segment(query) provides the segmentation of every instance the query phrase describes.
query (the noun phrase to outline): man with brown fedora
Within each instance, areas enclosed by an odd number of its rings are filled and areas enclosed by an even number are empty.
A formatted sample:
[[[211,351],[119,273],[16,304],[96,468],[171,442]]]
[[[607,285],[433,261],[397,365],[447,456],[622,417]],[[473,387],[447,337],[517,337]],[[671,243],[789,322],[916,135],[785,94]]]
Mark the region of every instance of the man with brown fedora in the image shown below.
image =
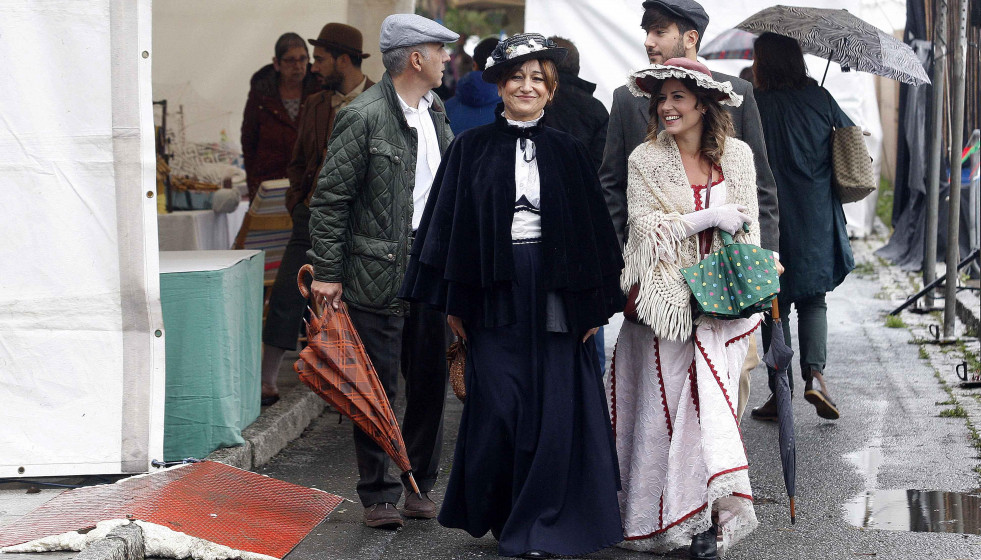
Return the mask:
[[[370,55],[362,51],[362,33],[355,28],[341,23],[328,23],[322,29],[317,39],[307,39],[314,47],[312,73],[318,75],[324,84],[324,90],[307,97],[301,109],[297,140],[294,147],[292,160],[287,169],[290,185],[285,197],[285,204],[292,219],[293,231],[285,250],[270,297],[267,317],[263,331],[262,386],[262,404],[271,404],[277,400],[276,379],[285,351],[296,348],[299,327],[306,302],[296,288],[297,273],[302,266],[310,262],[306,253],[311,247],[309,232],[309,201],[316,178],[325,158],[327,143],[333,128],[337,112],[374,83],[361,72],[361,62]]]

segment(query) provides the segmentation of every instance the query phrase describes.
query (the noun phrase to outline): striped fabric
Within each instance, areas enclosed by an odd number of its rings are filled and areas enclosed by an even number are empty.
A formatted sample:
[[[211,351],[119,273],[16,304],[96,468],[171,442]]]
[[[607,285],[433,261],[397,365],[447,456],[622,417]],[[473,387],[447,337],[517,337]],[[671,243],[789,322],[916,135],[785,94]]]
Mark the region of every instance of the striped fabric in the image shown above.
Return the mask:
[[[768,31],[796,39],[804,52],[837,62],[844,68],[871,73],[913,85],[926,84],[930,81],[921,63],[910,46],[887,34],[843,9],[825,9],[781,6],[777,5],[760,11],[738,24],[736,28],[758,35]]]
[[[285,204],[285,194],[289,187],[289,183],[288,179],[281,179],[262,182],[260,189],[252,203],[249,213],[255,215],[274,215],[279,214],[286,215]]]
[[[285,194],[290,185],[287,179],[261,182],[260,188],[249,209],[235,242],[234,248],[263,250],[265,255],[264,276],[264,285],[269,286],[274,282],[287,243],[292,233],[292,221],[285,208]]]

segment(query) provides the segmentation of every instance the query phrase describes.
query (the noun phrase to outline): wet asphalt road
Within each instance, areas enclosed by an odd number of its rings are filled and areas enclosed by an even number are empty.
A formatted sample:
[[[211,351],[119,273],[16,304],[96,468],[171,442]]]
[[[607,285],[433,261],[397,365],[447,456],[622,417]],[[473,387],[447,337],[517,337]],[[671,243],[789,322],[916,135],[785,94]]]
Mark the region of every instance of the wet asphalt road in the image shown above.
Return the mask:
[[[760,527],[725,556],[731,559],[981,559],[981,536],[943,533],[920,533],[859,528],[846,521],[846,504],[875,489],[905,489],[967,491],[978,488],[978,474],[972,470],[979,463],[963,418],[939,418],[940,404],[948,398],[928,364],[920,358],[907,330],[884,328],[883,314],[891,308],[890,302],[874,298],[880,287],[875,280],[852,275],[829,298],[829,352],[826,378],[843,415],[837,422],[822,420],[802,398],[795,399],[798,463],[797,524],[791,526],[776,442],[777,425],[752,421],[746,412],[743,428]],[[442,528],[434,521],[411,520],[398,532],[371,529],[361,525],[362,510],[355,493],[357,475],[349,420],[339,424],[337,414],[328,412],[259,472],[301,485],[316,487],[349,498],[293,550],[286,560],[496,558],[496,542],[489,537],[474,539],[462,532]],[[443,474],[446,480],[462,405],[451,394],[447,403]],[[765,369],[754,370],[750,407],[760,405],[768,397]],[[592,559],[662,558],[658,556],[612,548],[589,555]],[[861,521],[867,512],[862,502],[848,510]],[[433,496],[440,501],[442,485],[438,484]]]

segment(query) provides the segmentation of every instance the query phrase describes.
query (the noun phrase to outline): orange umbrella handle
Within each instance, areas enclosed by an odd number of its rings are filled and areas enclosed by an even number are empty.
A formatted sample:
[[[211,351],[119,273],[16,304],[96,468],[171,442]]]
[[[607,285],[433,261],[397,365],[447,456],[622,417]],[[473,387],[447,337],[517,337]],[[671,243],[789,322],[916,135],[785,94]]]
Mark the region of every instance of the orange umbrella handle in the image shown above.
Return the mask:
[[[414,493],[421,497],[421,493],[414,478],[412,471],[406,471],[408,478],[410,484]]]
[[[778,302],[778,298],[774,297],[772,301],[771,315],[773,320],[776,321],[780,319],[779,307]],[[312,273],[312,266],[311,271]]]
[[[319,303],[314,299],[310,298],[311,294],[310,290],[307,286],[305,280],[305,276],[309,275],[312,282],[314,275],[314,270],[311,264],[307,264],[302,266],[297,275],[297,284],[300,292],[303,297],[311,300],[311,306],[314,313],[317,317],[322,317],[322,312]]]

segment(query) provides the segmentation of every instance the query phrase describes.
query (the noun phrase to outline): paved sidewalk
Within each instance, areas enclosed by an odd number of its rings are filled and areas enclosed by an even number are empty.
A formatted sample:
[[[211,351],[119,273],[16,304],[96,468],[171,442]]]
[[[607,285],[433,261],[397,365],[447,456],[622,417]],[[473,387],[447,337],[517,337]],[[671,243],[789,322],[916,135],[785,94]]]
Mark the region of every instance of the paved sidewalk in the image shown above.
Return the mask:
[[[940,321],[938,314],[901,313],[901,328],[886,328],[885,314],[917,289],[914,277],[882,262],[871,254],[882,240],[853,242],[857,262],[864,263],[829,299],[830,341],[828,379],[845,416],[838,422],[821,421],[803,399],[795,400],[798,436],[798,525],[788,525],[773,426],[745,419],[744,431],[761,527],[727,558],[849,558],[875,554],[880,558],[981,558],[981,537],[856,529],[844,521],[843,505],[872,488],[903,488],[969,490],[979,487],[978,457],[981,447],[976,430],[981,428],[981,389],[961,388],[954,367],[965,361],[976,367],[981,350],[977,341],[979,306],[977,292],[959,293],[959,317],[975,336],[951,347],[917,343],[930,337],[928,327]],[[357,475],[348,421],[325,409],[325,403],[299,382],[291,367],[297,353],[287,353],[280,378],[281,401],[263,409],[259,418],[243,432],[247,445],[214,452],[207,458],[353,498]],[[361,505],[351,502],[343,505],[290,555],[289,559],[495,557],[493,539],[472,539],[456,531],[446,531],[433,522],[412,522],[396,533],[367,529],[361,525]],[[50,488],[33,495],[8,486],[0,490],[0,527],[61,492]],[[461,404],[450,395],[447,408],[443,476],[449,472]],[[766,399],[766,373],[760,368],[754,372],[751,408]],[[658,558],[612,549],[589,556],[593,558]],[[73,557],[74,553],[19,554],[17,560],[58,559]],[[616,334],[608,327],[609,359]]]
[[[820,419],[802,398],[794,401],[798,439],[798,523],[790,526],[776,440],[777,426],[745,419],[743,428],[760,527],[725,557],[731,559],[851,559],[865,557],[896,559],[981,559],[981,536],[864,529],[849,522],[867,517],[867,496],[881,489],[968,491],[978,488],[978,452],[965,418],[940,416],[950,395],[938,379],[931,361],[920,358],[919,348],[908,328],[886,328],[884,315],[897,304],[883,287],[896,286],[902,279],[879,271],[888,270],[871,253],[882,241],[855,242],[856,257],[867,272],[850,276],[829,298],[829,336],[828,381],[844,416],[837,423]],[[355,500],[344,504],[290,553],[287,560],[379,559],[384,558],[425,559],[496,558],[496,543],[488,536],[476,540],[459,531],[446,530],[433,521],[409,521],[403,530],[392,532],[365,528],[361,522],[362,508]],[[326,411],[297,439],[258,472],[299,484],[316,487],[356,500],[357,474],[349,421],[338,422],[337,415]],[[447,403],[441,480],[448,475],[462,405],[451,396]],[[612,548],[587,556],[596,559],[656,559],[662,557]],[[765,370],[754,370],[750,407],[760,405],[767,397]],[[433,493],[439,502],[444,485],[440,482]]]

